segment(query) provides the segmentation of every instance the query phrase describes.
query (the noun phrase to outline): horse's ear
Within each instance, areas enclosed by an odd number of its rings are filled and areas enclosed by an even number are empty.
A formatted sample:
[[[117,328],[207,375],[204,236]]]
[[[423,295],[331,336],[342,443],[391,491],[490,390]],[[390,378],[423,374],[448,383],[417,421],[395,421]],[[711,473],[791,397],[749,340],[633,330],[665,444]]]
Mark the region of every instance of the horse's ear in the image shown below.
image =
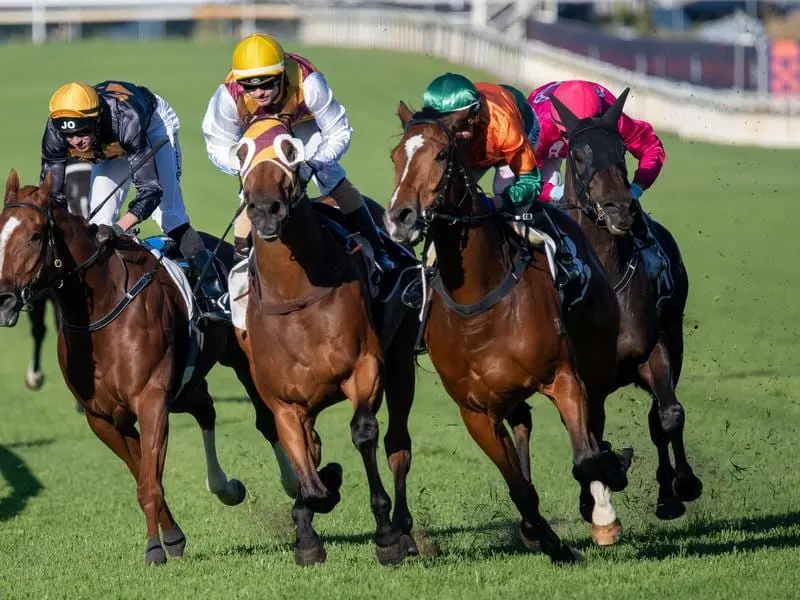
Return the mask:
[[[556,96],[551,96],[551,101],[559,116],[566,130],[568,137],[574,132],[579,120],[566,105],[564,105]]]
[[[297,160],[298,152],[297,148],[293,142],[289,139],[286,139],[281,142],[280,146],[287,163],[293,165]]]
[[[16,197],[17,192],[19,191],[20,185],[19,178],[16,170],[12,168],[10,171],[7,179],[5,195],[5,201],[7,202],[11,199]]]
[[[604,113],[603,120],[606,125],[616,128],[617,124],[622,113],[623,108],[631,88],[625,88],[625,89],[616,100],[612,106]]]
[[[51,195],[52,191],[52,172],[48,171],[42,183],[40,184],[38,193],[41,199],[46,202],[50,200]]]
[[[400,101],[397,110],[397,116],[399,117],[401,124],[404,129],[407,127],[408,122],[412,119],[413,115],[413,111],[406,105],[404,101]]]

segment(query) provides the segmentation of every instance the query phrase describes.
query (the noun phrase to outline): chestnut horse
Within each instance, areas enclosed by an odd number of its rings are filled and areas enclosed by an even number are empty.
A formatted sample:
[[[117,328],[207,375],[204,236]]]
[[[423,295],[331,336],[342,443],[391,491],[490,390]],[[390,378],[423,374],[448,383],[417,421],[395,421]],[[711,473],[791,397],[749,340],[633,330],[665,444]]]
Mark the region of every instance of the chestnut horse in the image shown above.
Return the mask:
[[[98,437],[127,464],[137,483],[137,497],[147,522],[146,564],[163,564],[167,558],[159,536],[159,526],[166,549],[173,557],[183,555],[186,539],[165,502],[162,478],[168,438],[168,411],[190,413],[201,427],[207,462],[206,486],[224,503],[232,506],[243,501],[246,491],[240,481],[228,478],[219,465],[215,447],[215,409],[204,378],[216,362],[231,366],[246,389],[256,409],[258,430],[273,443],[279,460],[282,454],[271,413],[263,406],[250,378],[248,363],[232,334],[232,327],[215,323],[204,330],[204,342],[192,361],[188,306],[166,270],[149,251],[126,237],[100,246],[85,220],[52,204],[50,174],[41,185],[20,187],[17,173],[12,169],[7,181],[4,206],[0,218],[0,326],[14,327],[21,309],[37,291],[50,288],[59,310],[58,361],[67,386],[84,409],[89,426]],[[193,361],[194,371],[185,370]]]
[[[559,538],[539,512],[539,499],[528,473],[527,445],[517,451],[502,420],[519,420],[517,410],[537,391],[552,399],[569,434],[573,452],[573,475],[581,485],[582,503],[590,503],[593,496],[592,538],[601,545],[616,543],[622,528],[609,501],[610,489],[617,492],[627,487],[626,467],[603,440],[604,416],[603,403],[614,382],[619,313],[616,299],[583,234],[565,214],[551,209],[550,217],[571,236],[592,271],[584,298],[563,315],[545,252],[515,243],[500,215],[488,212],[479,199],[473,177],[462,162],[461,149],[454,134],[465,114],[457,113],[443,118],[424,112],[414,115],[402,101],[397,113],[404,128],[402,139],[392,153],[396,173],[395,190],[386,213],[387,229],[396,241],[415,243],[426,234],[436,250],[438,274],[435,278],[425,337],[431,359],[449,394],[456,400],[468,432],[500,470],[509,488],[510,496],[522,516],[520,533],[527,546],[541,549],[555,562],[572,562],[578,557]]]
[[[603,116],[579,120],[555,97],[553,103],[567,129],[569,150],[565,180],[565,195],[561,208],[568,210],[589,239],[615,288],[621,311],[621,323],[618,347],[618,376],[616,388],[632,384],[647,391],[652,397],[649,424],[651,439],[657,448],[658,462],[656,476],[659,486],[656,514],[661,519],[677,518],[685,513],[684,502],[696,500],[702,494],[702,482],[695,476],[686,456],[683,436],[685,413],[675,393],[682,367],[683,353],[683,316],[688,295],[688,278],[677,243],[667,229],[644,214],[635,215],[642,208],[632,198],[627,177],[624,142],[616,129],[628,92],[627,88]],[[650,229],[668,262],[665,273],[659,260],[653,274],[657,278],[667,277],[666,286],[662,291],[653,285],[645,267],[647,258],[634,241],[631,229],[635,217],[649,220]],[[675,467],[670,460],[669,445],[674,453]]]
[[[397,564],[418,550],[411,535],[412,519],[406,500],[406,478],[411,462],[411,442],[407,425],[415,386],[414,345],[419,322],[414,312],[405,308],[400,326],[388,342],[381,343],[375,323],[373,305],[360,252],[350,253],[323,228],[294,168],[302,159],[302,142],[291,138],[291,132],[277,119],[263,119],[252,123],[243,138],[269,139],[245,158],[241,148],[243,195],[254,241],[245,329],[236,332],[251,362],[252,374],[261,397],[274,414],[278,435],[297,473],[300,488],[291,514],[296,525],[295,561],[301,566],[325,561],[325,548],[311,525],[315,513],[329,513],[340,500],[341,467],[334,462],[317,471],[321,461],[321,442],[313,426],[320,411],[347,397],[355,410],[350,425],[352,441],[362,456],[369,486],[371,506],[376,522],[376,554],[380,564]],[[378,422],[375,418],[385,389],[390,422],[383,442],[395,484],[395,512],[391,519],[392,503],[382,483],[377,464]]]

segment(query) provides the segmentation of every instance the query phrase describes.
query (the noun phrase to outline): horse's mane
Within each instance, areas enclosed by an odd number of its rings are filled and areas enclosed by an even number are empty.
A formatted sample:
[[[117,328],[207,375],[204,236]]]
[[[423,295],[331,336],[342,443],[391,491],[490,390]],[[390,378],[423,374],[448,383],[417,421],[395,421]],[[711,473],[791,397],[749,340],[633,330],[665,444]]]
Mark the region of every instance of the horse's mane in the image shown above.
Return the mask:
[[[429,119],[432,120],[440,120],[446,117],[447,115],[442,113],[431,107],[423,107],[422,109],[414,113],[411,120],[416,120],[420,119],[425,120]]]

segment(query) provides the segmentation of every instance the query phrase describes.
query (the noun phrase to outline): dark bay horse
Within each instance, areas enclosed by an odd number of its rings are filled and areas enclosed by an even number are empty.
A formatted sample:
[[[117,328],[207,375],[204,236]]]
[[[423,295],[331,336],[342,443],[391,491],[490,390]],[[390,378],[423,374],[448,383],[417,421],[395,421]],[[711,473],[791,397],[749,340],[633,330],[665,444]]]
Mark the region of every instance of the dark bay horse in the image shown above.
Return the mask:
[[[275,416],[278,434],[297,473],[300,488],[291,514],[296,526],[295,561],[301,566],[325,561],[326,551],[311,523],[315,513],[329,513],[340,500],[341,467],[334,462],[317,471],[321,461],[321,442],[314,428],[317,415],[327,407],[347,397],[355,409],[350,425],[352,441],[362,456],[369,486],[371,507],[376,523],[376,554],[380,564],[396,564],[417,551],[411,532],[413,524],[406,497],[406,478],[411,462],[411,442],[407,422],[414,395],[415,375],[413,350],[418,325],[417,314],[405,308],[399,329],[382,344],[375,318],[375,308],[364,272],[366,263],[358,251],[351,253],[322,226],[294,168],[302,159],[303,146],[278,119],[264,119],[252,123],[242,138],[259,141],[258,153],[245,156],[246,144],[240,151],[244,199],[254,241],[254,256],[251,260],[245,330],[236,329],[249,360],[258,391]],[[389,417],[385,449],[395,485],[395,511],[381,481],[376,458],[379,425],[375,417],[385,390]]]
[[[22,306],[39,290],[51,289],[59,310],[58,360],[65,382],[84,409],[89,426],[98,437],[127,464],[137,483],[137,496],[147,523],[146,563],[162,564],[167,560],[161,538],[171,556],[182,556],[187,540],[167,507],[161,482],[167,446],[169,412],[189,412],[200,424],[207,461],[206,485],[224,504],[235,505],[245,498],[245,488],[237,479],[229,479],[218,463],[215,445],[215,409],[204,377],[217,362],[232,367],[249,394],[257,413],[257,428],[273,444],[280,459],[281,451],[271,413],[263,405],[250,378],[248,360],[237,344],[230,325],[213,324],[203,330],[205,341],[193,360],[187,303],[167,272],[145,248],[125,237],[104,246],[98,245],[85,219],[52,205],[50,175],[40,187],[20,186],[17,173],[12,170],[7,181],[4,206],[0,218],[0,326],[15,326]],[[193,362],[194,371],[185,370]]]
[[[34,391],[41,389],[45,380],[45,375],[41,365],[41,352],[46,333],[45,314],[48,301],[52,301],[52,297],[47,291],[33,297],[30,302],[30,309],[28,313],[33,341],[33,348],[32,357],[25,374],[25,384],[27,388]],[[89,213],[89,200],[91,176],[91,163],[80,161],[68,162],[65,172],[65,192],[70,212],[88,219]],[[81,411],[80,404],[76,404]]]
[[[584,299],[563,314],[545,253],[536,247],[526,258],[527,247],[513,242],[505,222],[481,204],[472,175],[463,164],[455,134],[466,114],[458,113],[442,118],[424,113],[413,114],[402,101],[397,112],[405,132],[392,154],[396,186],[386,214],[387,229],[396,241],[414,243],[426,235],[435,248],[438,264],[425,336],[431,359],[449,394],[457,403],[468,432],[500,470],[522,519],[519,533],[530,548],[539,548],[555,562],[572,562],[578,557],[558,537],[539,511],[539,498],[530,478],[527,446],[517,449],[502,421],[519,422],[518,409],[537,391],[552,399],[568,432],[573,451],[573,475],[581,485],[581,502],[593,502],[592,536],[597,544],[611,544],[618,540],[622,528],[610,503],[610,490],[619,491],[627,486],[626,466],[603,440],[605,398],[614,385],[619,313],[616,297],[584,236],[568,216],[553,209],[550,216],[569,234],[592,269]]]
[[[562,206],[574,217],[594,247],[616,291],[621,311],[621,322],[617,356],[619,365],[615,388],[633,384],[647,391],[652,397],[649,424],[651,438],[657,449],[658,465],[656,476],[659,486],[656,514],[661,519],[677,518],[685,513],[684,502],[696,500],[702,494],[702,483],[694,474],[687,460],[683,435],[685,419],[684,409],[675,393],[681,372],[683,356],[683,316],[688,295],[688,276],[676,241],[667,229],[645,214],[635,214],[642,209],[632,198],[627,177],[624,143],[617,130],[617,123],[628,94],[627,88],[603,116],[579,120],[555,97],[553,103],[567,129],[569,149],[565,179],[565,194]],[[661,281],[661,288],[648,277],[645,257],[630,232],[635,218],[647,219],[652,233],[666,256],[668,263],[666,270],[654,273]],[[674,453],[675,467],[671,464],[669,446]]]

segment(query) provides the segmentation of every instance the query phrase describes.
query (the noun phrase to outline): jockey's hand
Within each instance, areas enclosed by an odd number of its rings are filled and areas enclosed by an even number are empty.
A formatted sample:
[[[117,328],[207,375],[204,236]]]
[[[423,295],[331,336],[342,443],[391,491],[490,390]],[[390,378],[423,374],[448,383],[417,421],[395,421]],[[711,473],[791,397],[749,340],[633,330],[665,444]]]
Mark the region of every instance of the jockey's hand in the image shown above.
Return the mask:
[[[117,224],[110,226],[104,224],[100,224],[95,235],[95,239],[101,244],[106,244],[107,242],[125,234],[124,230]]]
[[[314,174],[314,169],[308,162],[304,161],[297,166],[297,171],[300,182],[304,185],[310,181]]]
[[[563,184],[552,187],[550,191],[550,197],[552,201],[559,202],[563,198],[564,190],[564,185]]]

